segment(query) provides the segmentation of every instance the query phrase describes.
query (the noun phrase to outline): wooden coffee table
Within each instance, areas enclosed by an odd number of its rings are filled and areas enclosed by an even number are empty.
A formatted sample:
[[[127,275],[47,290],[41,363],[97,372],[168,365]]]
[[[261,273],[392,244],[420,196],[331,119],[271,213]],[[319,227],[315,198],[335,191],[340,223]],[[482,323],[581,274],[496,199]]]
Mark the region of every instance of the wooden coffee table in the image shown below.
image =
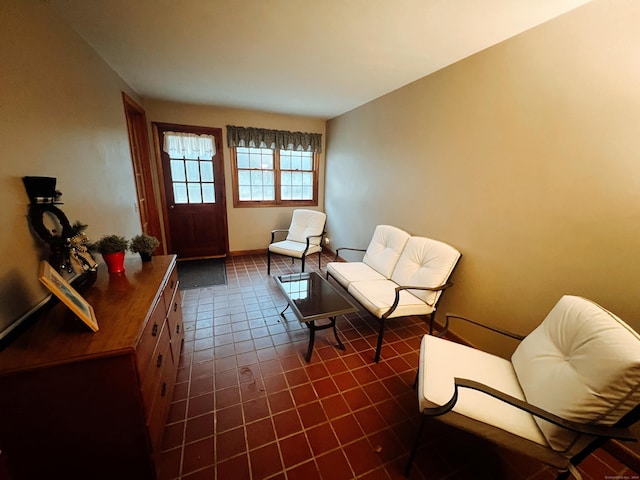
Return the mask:
[[[336,316],[354,312],[359,310],[350,300],[337,290],[324,278],[315,272],[292,274],[275,277],[276,282],[286,298],[289,305],[279,314],[284,318],[284,313],[290,306],[298,320],[306,325],[310,331],[309,343],[305,359],[309,363],[313,349],[316,331],[332,328],[337,342],[337,348],[344,350],[345,348],[338,336],[336,325]],[[318,325],[314,322],[321,319],[328,319],[329,323]]]

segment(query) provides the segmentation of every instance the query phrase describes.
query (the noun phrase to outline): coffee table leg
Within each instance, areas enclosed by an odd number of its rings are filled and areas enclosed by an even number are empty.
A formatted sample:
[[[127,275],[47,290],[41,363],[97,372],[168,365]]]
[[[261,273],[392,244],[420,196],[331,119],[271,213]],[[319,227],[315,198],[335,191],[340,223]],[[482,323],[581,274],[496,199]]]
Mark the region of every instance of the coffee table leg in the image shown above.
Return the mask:
[[[316,329],[314,321],[307,322],[307,324],[310,331],[308,349],[306,354],[305,357],[306,362],[310,361],[313,349],[315,337],[315,331]]]
[[[341,341],[338,335],[336,325],[336,317],[334,316],[335,317],[330,317],[331,323],[333,329],[334,335],[338,344],[337,347],[341,350],[345,350],[345,347]]]

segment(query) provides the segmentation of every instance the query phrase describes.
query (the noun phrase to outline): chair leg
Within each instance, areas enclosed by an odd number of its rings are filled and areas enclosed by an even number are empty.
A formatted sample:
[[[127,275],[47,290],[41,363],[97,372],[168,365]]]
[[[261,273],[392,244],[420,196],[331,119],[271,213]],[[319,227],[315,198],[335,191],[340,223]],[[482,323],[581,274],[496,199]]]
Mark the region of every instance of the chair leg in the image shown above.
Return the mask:
[[[320,271],[321,269],[321,261],[322,251],[321,251],[317,254],[319,255],[318,262],[318,267]]]
[[[302,273],[304,273],[305,269],[305,257],[304,254],[301,258],[302,266]]]
[[[271,256],[271,254],[269,248],[267,251],[267,255],[268,271],[268,275],[270,275]]]
[[[404,473],[404,477],[408,477],[410,472],[420,439],[421,439],[425,421],[425,415],[422,415],[421,421],[418,430],[408,461]]]
[[[378,338],[376,351],[374,360],[377,364],[378,363],[380,359],[382,343],[384,331],[385,323],[385,319],[380,319],[380,325]]]

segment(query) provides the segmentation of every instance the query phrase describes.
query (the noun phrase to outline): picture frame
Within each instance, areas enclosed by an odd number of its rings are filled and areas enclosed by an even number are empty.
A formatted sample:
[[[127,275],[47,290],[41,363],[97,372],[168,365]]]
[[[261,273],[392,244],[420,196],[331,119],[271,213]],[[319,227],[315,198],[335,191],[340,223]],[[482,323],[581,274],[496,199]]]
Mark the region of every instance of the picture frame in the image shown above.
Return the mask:
[[[39,280],[74,313],[94,332],[99,331],[99,326],[93,308],[53,267],[48,262],[43,260],[40,265]]]

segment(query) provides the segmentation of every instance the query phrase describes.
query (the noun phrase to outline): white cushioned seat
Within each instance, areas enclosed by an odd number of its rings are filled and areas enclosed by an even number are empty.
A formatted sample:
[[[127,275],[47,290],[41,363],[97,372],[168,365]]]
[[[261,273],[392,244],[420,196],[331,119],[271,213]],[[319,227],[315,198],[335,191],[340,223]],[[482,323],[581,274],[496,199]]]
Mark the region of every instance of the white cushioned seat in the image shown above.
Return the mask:
[[[271,253],[275,253],[291,257],[301,258],[304,253],[307,255],[321,251],[321,247],[318,245],[311,245],[305,253],[306,246],[306,243],[302,243],[288,240],[284,240],[270,245],[269,250],[270,248]]]
[[[327,272],[346,289],[352,283],[350,282],[368,280],[384,280],[387,278],[363,262],[329,262],[327,265]]]
[[[420,411],[445,404],[454,394],[454,377],[472,379],[520,399],[526,400],[512,365],[509,360],[460,344],[425,334],[422,341],[420,356],[420,373],[418,385],[418,397]],[[546,446],[547,442],[540,429],[530,414],[481,392],[469,389],[460,389],[458,399],[452,411],[481,422],[488,424]]]
[[[382,279],[384,280],[369,280],[353,282],[349,285],[347,291],[351,295],[367,310],[377,318],[381,318],[393,305],[395,298],[395,288],[397,284],[390,280]],[[396,308],[387,318],[393,318],[411,315],[428,315],[434,311],[433,306],[427,304],[421,299],[407,291],[401,291],[399,304]]]

